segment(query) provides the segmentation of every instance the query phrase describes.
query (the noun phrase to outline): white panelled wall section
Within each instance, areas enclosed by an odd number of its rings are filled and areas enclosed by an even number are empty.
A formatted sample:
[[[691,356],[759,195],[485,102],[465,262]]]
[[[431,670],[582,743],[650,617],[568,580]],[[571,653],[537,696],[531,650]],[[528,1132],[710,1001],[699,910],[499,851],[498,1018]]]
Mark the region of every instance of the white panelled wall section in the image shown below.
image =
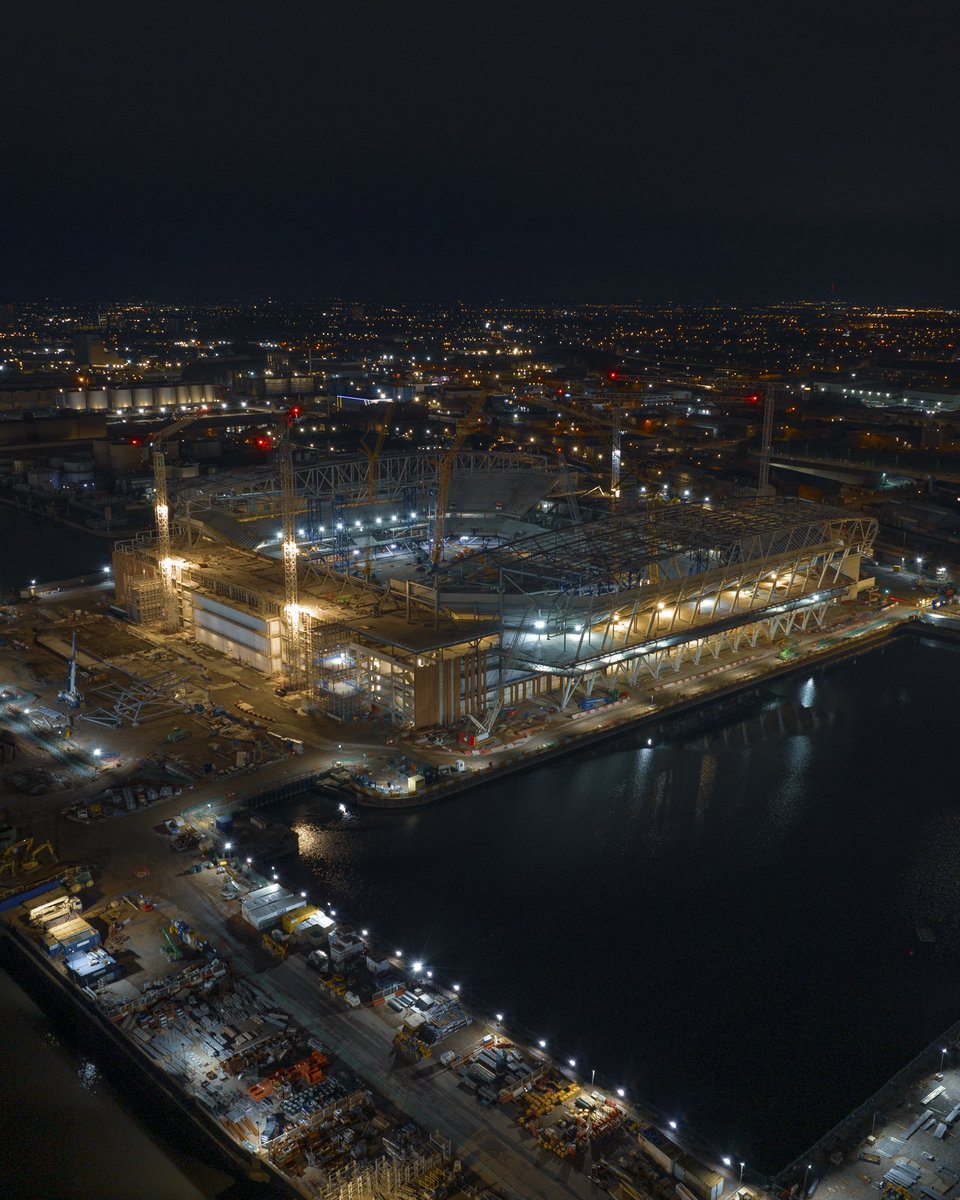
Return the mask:
[[[212,598],[194,589],[193,594],[193,635],[197,642],[208,646],[229,657],[243,662],[268,675],[277,674],[281,671],[281,620],[279,616],[265,617]]]

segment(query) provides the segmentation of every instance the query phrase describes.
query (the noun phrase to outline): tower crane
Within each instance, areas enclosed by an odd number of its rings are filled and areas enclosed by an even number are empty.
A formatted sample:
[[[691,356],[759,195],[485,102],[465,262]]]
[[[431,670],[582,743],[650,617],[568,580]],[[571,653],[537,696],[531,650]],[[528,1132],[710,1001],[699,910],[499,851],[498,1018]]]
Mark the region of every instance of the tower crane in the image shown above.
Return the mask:
[[[564,494],[567,500],[573,525],[578,528],[581,523],[582,518],[575,488],[563,450],[558,447],[557,458],[564,490]]]
[[[296,528],[296,496],[293,458],[292,429],[301,412],[299,406],[294,405],[284,415],[278,429],[278,440],[284,588],[284,625],[287,643],[287,668],[290,684],[295,687],[302,685],[303,669],[301,650],[301,613],[299,603]]]
[[[553,409],[571,416],[584,425],[588,432],[597,435],[604,441],[610,440],[610,463],[609,492],[612,500],[617,501],[620,493],[622,461],[622,401],[627,398],[641,398],[644,392],[615,392],[603,391],[589,401],[607,405],[608,414],[599,414],[580,407],[562,397],[551,397],[538,403],[541,407]],[[666,379],[644,380],[650,386],[677,386]]]
[[[368,508],[376,505],[378,490],[378,463],[389,432],[390,423],[394,409],[394,402],[388,402],[385,414],[380,425],[375,442],[372,448],[368,447],[366,441],[361,439],[360,445],[368,459],[367,498]],[[368,538],[366,547],[364,571],[366,576],[371,575],[372,555],[372,541]]]
[[[760,463],[758,483],[758,496],[767,496],[776,493],[769,483],[769,474],[772,451],[772,444],[775,402],[775,392],[772,384],[767,384],[765,388]]]
[[[182,417],[156,434],[152,440],[152,460],[154,476],[155,498],[154,508],[157,534],[158,561],[163,591],[163,632],[174,632],[179,625],[173,576],[173,563],[171,555],[170,516],[166,472],[165,441],[204,414],[191,413]]]
[[[466,414],[457,420],[451,443],[438,464],[438,482],[435,519],[431,552],[431,564],[435,570],[443,558],[443,537],[444,519],[449,497],[454,461],[468,434],[475,428],[486,399],[486,392],[480,391],[471,404]]]

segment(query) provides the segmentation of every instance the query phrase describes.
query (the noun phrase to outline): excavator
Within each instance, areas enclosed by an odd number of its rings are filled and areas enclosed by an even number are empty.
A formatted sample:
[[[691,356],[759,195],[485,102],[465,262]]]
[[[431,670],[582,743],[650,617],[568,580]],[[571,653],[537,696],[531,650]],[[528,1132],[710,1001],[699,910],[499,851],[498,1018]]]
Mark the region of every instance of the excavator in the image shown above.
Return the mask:
[[[40,854],[46,852],[49,856],[49,860],[51,864],[56,862],[56,855],[50,840],[35,846],[33,837],[28,837],[12,844],[4,850],[0,862],[0,875],[7,871],[14,874],[20,871],[29,872],[37,870],[40,865]]]

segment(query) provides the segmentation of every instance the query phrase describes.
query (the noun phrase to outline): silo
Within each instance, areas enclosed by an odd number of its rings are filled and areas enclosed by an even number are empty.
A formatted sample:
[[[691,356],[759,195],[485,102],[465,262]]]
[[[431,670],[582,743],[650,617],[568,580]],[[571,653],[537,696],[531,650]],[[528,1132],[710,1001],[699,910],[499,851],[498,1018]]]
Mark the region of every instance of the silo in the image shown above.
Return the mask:
[[[214,404],[216,401],[215,385],[211,383],[205,383],[203,386],[203,402],[207,404]]]
[[[110,392],[110,406],[114,410],[130,409],[133,405],[133,394],[131,388],[113,388]]]
[[[141,386],[133,389],[133,407],[138,409],[151,408],[154,406],[154,388],[147,386]]]
[[[173,408],[176,404],[176,387],[167,385],[156,388],[156,402],[158,406],[162,407]]]
[[[190,390],[189,385],[183,384],[176,385],[176,401],[178,406],[185,407],[189,406],[190,402]]]
[[[87,395],[85,391],[81,390],[71,390],[66,393],[66,407],[75,411],[85,411],[87,407]]]
[[[104,411],[108,409],[109,405],[108,393],[106,389],[95,389],[87,391],[87,407],[88,411]]]
[[[189,384],[190,400],[191,405],[200,405],[203,401],[203,385],[198,383]]]

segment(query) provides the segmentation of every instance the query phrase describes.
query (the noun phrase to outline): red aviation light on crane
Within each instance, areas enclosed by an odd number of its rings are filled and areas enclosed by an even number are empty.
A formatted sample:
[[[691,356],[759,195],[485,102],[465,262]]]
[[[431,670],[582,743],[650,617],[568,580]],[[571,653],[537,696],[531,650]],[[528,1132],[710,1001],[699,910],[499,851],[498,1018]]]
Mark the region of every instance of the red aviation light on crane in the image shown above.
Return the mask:
[[[612,370],[608,372],[608,378],[611,380],[616,380],[618,377],[618,373]]]
[[[760,398],[759,394],[753,393],[745,397],[745,399],[748,403],[755,404],[760,404]]]

